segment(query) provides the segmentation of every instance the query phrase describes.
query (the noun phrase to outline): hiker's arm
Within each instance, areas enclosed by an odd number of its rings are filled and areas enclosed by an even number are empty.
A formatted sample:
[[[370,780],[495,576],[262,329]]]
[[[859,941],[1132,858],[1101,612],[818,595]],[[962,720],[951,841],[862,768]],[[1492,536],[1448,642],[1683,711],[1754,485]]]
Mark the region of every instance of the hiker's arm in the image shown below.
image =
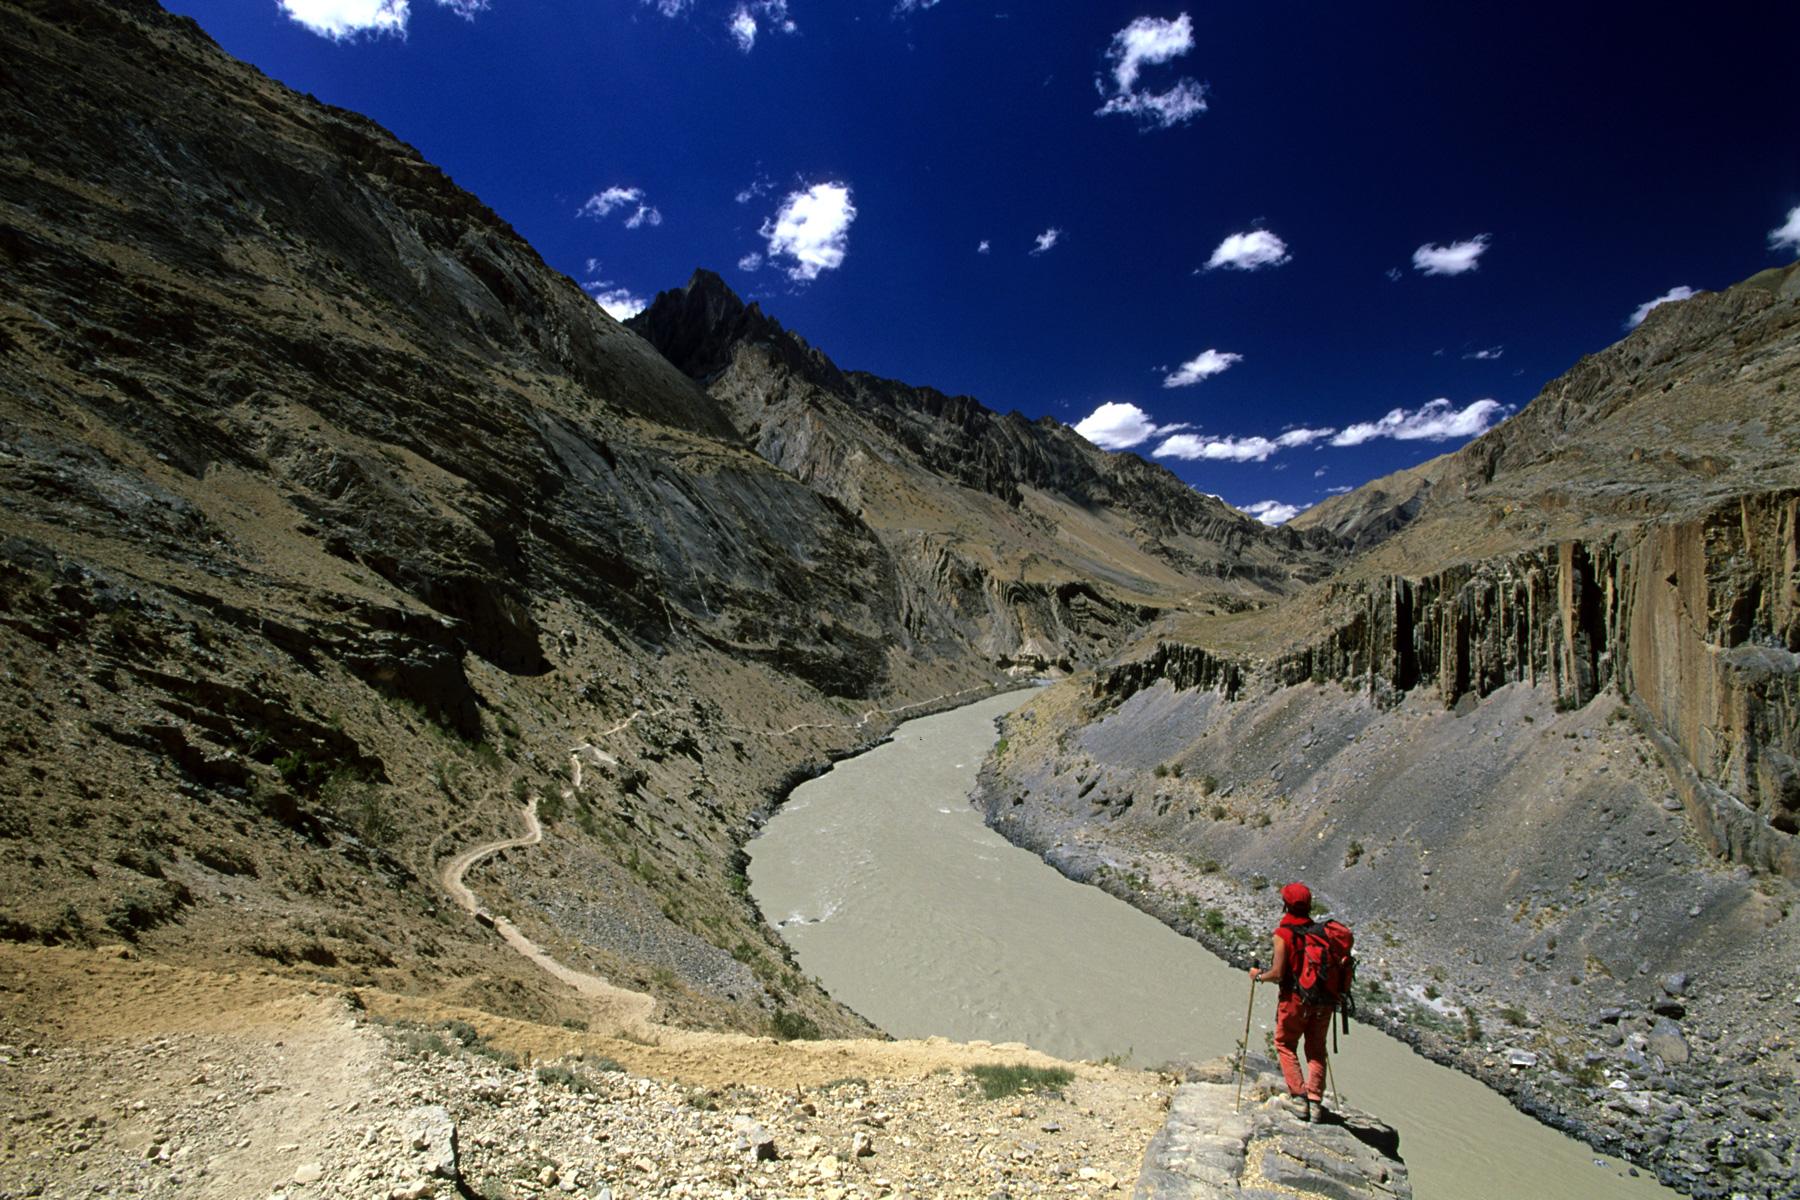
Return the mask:
[[[1286,963],[1287,942],[1278,935],[1272,935],[1273,946],[1271,966],[1265,971],[1255,967],[1250,968],[1250,977],[1254,981],[1280,980],[1284,975]]]

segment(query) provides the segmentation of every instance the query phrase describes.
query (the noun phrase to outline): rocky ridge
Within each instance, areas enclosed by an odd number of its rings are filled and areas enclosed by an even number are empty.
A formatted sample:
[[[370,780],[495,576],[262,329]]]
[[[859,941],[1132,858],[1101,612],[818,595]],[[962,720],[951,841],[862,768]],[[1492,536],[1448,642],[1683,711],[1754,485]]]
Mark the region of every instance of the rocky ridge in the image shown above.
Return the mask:
[[[933,645],[967,645],[1004,666],[1065,668],[1102,659],[1159,611],[1231,611],[1266,603],[1321,575],[1338,544],[1329,534],[1300,535],[1266,528],[1135,455],[1100,452],[1057,421],[994,413],[972,399],[841,369],[754,304],[744,304],[713,272],[697,271],[685,287],[665,292],[629,323],[720,401],[742,435],[768,460],[859,514],[893,551],[903,581],[910,632]]]

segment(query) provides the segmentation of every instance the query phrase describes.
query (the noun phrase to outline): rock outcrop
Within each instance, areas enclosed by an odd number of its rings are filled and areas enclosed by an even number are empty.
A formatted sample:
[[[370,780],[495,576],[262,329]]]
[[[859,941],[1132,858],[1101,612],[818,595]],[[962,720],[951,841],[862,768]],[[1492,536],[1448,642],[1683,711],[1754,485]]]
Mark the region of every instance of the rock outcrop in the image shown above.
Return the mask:
[[[1286,1108],[1284,1085],[1267,1061],[1256,1057],[1243,1064],[1246,1077],[1239,1085],[1231,1062],[1220,1061],[1189,1071],[1189,1080],[1175,1090],[1167,1120],[1149,1146],[1133,1195],[1134,1200],[1218,1200],[1247,1196],[1312,1196],[1343,1200],[1408,1200],[1413,1194],[1394,1129],[1350,1107],[1330,1112],[1323,1122],[1306,1124]]]

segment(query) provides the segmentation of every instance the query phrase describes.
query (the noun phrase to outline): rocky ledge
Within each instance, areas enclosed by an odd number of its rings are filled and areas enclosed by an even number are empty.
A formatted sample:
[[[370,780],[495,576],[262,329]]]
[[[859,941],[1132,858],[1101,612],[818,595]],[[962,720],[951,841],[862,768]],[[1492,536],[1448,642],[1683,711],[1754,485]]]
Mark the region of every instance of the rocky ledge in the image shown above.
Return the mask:
[[[1188,1072],[1189,1080],[1174,1092],[1167,1121],[1148,1147],[1133,1200],[1217,1200],[1224,1197],[1264,1197],[1321,1196],[1344,1200],[1386,1197],[1408,1200],[1413,1194],[1405,1167],[1398,1153],[1399,1135],[1394,1129],[1352,1108],[1337,1110],[1318,1123],[1306,1124],[1286,1106],[1284,1086],[1268,1059],[1249,1057],[1241,1090],[1231,1060],[1218,1060]]]

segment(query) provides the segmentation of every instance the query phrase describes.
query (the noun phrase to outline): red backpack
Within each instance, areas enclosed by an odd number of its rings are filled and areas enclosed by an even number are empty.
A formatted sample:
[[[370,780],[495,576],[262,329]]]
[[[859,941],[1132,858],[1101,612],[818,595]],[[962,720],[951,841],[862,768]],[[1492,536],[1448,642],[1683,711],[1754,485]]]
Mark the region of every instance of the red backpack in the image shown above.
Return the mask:
[[[1290,977],[1302,1001],[1305,1005],[1354,1012],[1354,1004],[1350,992],[1354,974],[1353,933],[1349,927],[1334,919],[1325,922],[1290,926]]]

